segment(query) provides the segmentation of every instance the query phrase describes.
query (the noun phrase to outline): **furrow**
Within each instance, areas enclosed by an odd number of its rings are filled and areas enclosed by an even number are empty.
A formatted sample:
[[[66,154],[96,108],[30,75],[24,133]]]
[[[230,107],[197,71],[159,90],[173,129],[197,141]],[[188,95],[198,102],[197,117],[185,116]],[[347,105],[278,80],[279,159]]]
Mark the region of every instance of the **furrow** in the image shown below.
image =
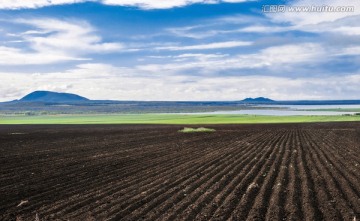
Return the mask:
[[[279,148],[274,158],[266,163],[267,167],[265,171],[258,174],[248,188],[246,194],[244,194],[240,202],[234,210],[232,214],[231,219],[239,220],[252,219],[257,219],[266,215],[267,202],[272,191],[271,188],[276,177],[276,172],[279,170],[281,161],[284,157],[285,153],[285,144],[288,140],[290,135],[288,131],[286,131],[282,139],[274,145],[279,146]],[[250,208],[246,210],[244,208]]]
[[[240,183],[237,185],[225,199],[223,203],[217,208],[212,216],[212,220],[225,220],[230,217],[232,212],[240,201],[241,198],[247,189],[249,189],[249,193],[254,186],[256,189],[256,185],[252,183],[253,179],[259,174],[263,174],[267,168],[269,163],[273,160],[279,148],[278,145],[274,145],[277,143],[285,136],[281,131],[281,134],[272,138],[268,140],[268,142],[263,145],[264,152],[259,158],[255,158],[256,164],[251,167],[250,170],[244,171],[239,175],[244,176]]]

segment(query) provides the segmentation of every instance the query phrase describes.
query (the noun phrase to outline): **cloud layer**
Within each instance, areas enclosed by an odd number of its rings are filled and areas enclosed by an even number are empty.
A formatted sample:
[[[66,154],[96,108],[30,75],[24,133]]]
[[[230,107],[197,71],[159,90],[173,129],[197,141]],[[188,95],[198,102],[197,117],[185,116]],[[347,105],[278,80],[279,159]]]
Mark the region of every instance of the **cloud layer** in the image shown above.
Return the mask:
[[[158,47],[154,49],[161,50],[182,51],[185,50],[205,50],[214,49],[231,48],[245,46],[249,46],[253,44],[252,42],[240,41],[230,41],[226,42],[218,42],[206,44],[193,45],[187,46],[172,46]]]
[[[107,5],[137,7],[143,9],[167,9],[177,7],[182,7],[187,5],[196,4],[207,4],[230,3],[236,3],[248,1],[249,0],[2,0],[0,3],[0,9],[4,9],[13,10],[30,8],[31,9],[57,5],[71,4],[87,2],[96,2]]]
[[[198,76],[170,75],[153,74],[150,76],[145,75],[139,70],[120,67],[116,67],[104,64],[82,64],[73,69],[63,72],[53,72],[38,74],[5,73],[1,71],[0,93],[7,96],[1,98],[2,101],[16,99],[36,89],[77,93],[92,99],[119,99],[128,100],[130,97],[135,100],[238,100],[250,96],[261,96],[265,95],[278,100],[295,99],[341,99],[345,96],[349,99],[357,99],[360,92],[360,73],[354,74],[344,77],[340,77],[333,76],[325,78],[321,77],[299,78],[266,76],[235,76],[231,77],[221,76],[204,77]],[[103,74],[99,79],[99,73]]]
[[[251,96],[266,96],[276,99],[358,99],[360,79],[360,15],[358,7],[354,13],[292,13],[268,14],[260,13],[262,3],[255,1],[248,5],[256,5],[247,11],[237,10],[243,5],[222,5],[227,10],[205,11],[209,7],[203,4],[217,4],[223,2],[242,2],[242,0],[126,0],[119,1],[111,0],[95,1],[104,4],[136,7],[146,10],[136,10],[125,8],[101,7],[101,5],[92,5],[88,8],[75,5],[54,10],[21,10],[21,8],[36,8],[60,4],[71,4],[88,0],[74,1],[67,0],[55,1],[6,1],[0,1],[0,9],[19,9],[19,11],[1,11],[6,19],[0,19],[0,100],[4,101],[18,98],[34,90],[51,90],[78,93],[93,99],[158,100],[236,100]],[[149,10],[181,7],[198,3],[198,7],[190,7],[185,10],[190,13],[184,15],[182,10]],[[324,0],[326,4],[351,4],[352,0],[342,3],[338,0]],[[307,0],[290,1],[295,5],[313,4]]]
[[[21,48],[0,46],[0,65],[15,65],[19,64],[23,65],[36,64],[46,64],[57,63],[67,61],[89,60],[89,58],[82,57],[82,55],[90,53],[107,53],[121,50],[124,48],[122,44],[118,43],[112,43],[102,42],[101,37],[96,34],[96,30],[86,22],[80,21],[67,21],[55,19],[44,18],[42,19],[19,19],[14,21],[13,24],[27,25],[29,29],[23,32],[14,34],[12,32],[11,36],[19,42],[29,46],[27,50]]]

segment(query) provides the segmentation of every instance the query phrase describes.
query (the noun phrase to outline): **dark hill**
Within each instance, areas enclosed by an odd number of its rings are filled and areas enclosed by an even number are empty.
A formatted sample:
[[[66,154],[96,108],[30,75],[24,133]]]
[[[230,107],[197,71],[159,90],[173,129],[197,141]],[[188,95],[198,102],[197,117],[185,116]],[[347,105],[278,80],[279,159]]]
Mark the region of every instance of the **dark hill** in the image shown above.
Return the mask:
[[[75,94],[66,93],[62,93],[46,91],[35,91],[23,97],[20,101],[27,102],[52,102],[56,103],[71,102],[87,101],[90,100],[86,98]]]
[[[275,101],[268,98],[263,97],[259,97],[257,98],[247,98],[243,100],[242,101],[242,102],[251,103],[266,103],[273,102]]]

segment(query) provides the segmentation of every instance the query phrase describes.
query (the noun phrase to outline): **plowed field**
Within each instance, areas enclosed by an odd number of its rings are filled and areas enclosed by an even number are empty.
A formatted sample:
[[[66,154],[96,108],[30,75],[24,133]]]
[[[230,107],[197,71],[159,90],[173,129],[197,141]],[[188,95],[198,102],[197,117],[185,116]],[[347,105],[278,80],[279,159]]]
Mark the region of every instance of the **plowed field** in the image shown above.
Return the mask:
[[[231,125],[206,126],[217,130],[212,133],[178,133],[182,126],[129,125],[88,125],[68,126],[64,125],[34,126],[0,126],[0,220],[35,220],[36,215],[41,220],[237,220],[360,220],[360,123],[322,123],[317,124]]]

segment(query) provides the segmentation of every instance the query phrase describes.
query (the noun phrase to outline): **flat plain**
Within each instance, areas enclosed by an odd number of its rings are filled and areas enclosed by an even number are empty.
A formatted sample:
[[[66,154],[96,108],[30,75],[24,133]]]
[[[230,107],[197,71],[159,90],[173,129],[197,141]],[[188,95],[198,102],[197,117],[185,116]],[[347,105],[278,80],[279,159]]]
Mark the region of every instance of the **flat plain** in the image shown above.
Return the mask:
[[[35,116],[19,115],[0,115],[0,125],[5,124],[11,125],[12,124],[246,124],[269,123],[293,123],[316,122],[329,122],[360,121],[360,115],[335,115],[323,116],[319,115],[307,116],[303,116],[299,115],[295,116],[272,116],[256,115],[234,114],[182,114],[179,113],[175,114],[71,114],[39,115]]]
[[[217,131],[209,133],[178,133],[186,125],[0,125],[0,220],[34,220],[36,216],[41,220],[359,220],[360,213],[360,122],[333,122],[331,123],[215,125],[205,125]]]

